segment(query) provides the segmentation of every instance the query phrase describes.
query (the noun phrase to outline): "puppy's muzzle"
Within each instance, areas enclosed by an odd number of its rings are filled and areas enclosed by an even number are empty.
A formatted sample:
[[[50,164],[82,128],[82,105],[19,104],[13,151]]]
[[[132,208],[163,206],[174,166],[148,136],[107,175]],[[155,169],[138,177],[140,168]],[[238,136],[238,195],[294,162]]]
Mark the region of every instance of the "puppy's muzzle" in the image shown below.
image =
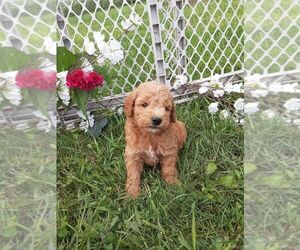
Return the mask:
[[[153,126],[157,126],[161,124],[162,120],[161,118],[157,117],[152,117],[152,124]]]

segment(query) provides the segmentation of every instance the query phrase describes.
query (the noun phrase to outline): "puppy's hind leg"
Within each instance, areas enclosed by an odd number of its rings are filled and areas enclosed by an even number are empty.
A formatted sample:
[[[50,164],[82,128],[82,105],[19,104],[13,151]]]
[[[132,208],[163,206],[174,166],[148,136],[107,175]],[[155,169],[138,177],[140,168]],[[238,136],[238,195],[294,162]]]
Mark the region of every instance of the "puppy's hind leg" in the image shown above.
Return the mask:
[[[170,155],[164,157],[161,162],[162,168],[162,176],[164,180],[165,180],[167,184],[175,184],[179,185],[180,184],[180,180],[178,178],[178,174],[176,166],[177,156],[178,155]]]
[[[143,162],[140,160],[133,158],[135,157],[129,156],[125,156],[125,160],[127,172],[126,188],[127,194],[130,197],[134,199],[138,197],[140,192],[141,175],[143,170]]]

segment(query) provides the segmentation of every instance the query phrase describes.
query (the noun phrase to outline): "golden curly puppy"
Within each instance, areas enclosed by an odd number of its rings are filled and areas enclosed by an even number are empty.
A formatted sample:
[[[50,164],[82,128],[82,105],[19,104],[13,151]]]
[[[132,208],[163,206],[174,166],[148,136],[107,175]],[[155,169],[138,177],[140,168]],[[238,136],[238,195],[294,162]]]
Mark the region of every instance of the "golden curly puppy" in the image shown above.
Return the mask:
[[[165,181],[169,184],[174,184],[179,183],[177,176],[176,162],[178,158],[178,151],[182,148],[187,136],[185,125],[181,122],[176,120],[176,114],[174,102],[169,89],[161,84],[153,82],[148,82],[142,84],[126,97],[124,110],[127,118],[125,126],[126,141],[125,158],[127,173],[126,189],[129,196],[135,198],[139,195],[141,176],[144,164],[153,165],[160,163],[162,170],[162,175]]]

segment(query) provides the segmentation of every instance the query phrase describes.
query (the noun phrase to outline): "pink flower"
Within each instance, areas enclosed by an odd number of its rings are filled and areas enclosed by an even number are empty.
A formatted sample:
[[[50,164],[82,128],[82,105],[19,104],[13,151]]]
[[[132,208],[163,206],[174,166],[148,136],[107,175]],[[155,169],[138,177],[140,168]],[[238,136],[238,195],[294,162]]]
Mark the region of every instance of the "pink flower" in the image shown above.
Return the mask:
[[[53,72],[49,72],[43,71],[39,69],[28,69],[17,74],[15,79],[16,81],[16,85],[20,87],[21,88],[31,88],[45,90],[55,90],[56,88],[56,72],[52,71]]]
[[[104,80],[103,76],[93,71],[87,72],[86,72],[81,69],[75,69],[67,74],[66,81],[66,85],[70,88],[76,88],[87,91],[93,90],[95,88],[99,86],[102,86]]]

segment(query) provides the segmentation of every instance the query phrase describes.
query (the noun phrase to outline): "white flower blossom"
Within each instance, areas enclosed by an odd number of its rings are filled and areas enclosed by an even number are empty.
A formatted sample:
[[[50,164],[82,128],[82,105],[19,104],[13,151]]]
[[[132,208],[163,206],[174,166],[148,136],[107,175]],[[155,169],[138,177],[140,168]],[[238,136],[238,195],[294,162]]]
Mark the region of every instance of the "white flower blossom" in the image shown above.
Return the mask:
[[[213,102],[215,103],[211,103],[208,107],[209,114],[210,113],[214,113],[218,112],[219,109],[218,108],[219,103],[217,102]]]
[[[97,62],[100,66],[104,64],[103,63],[105,62],[105,57],[101,56],[97,58]]]
[[[188,79],[185,75],[176,75],[176,79],[173,85],[173,88],[176,89],[180,88],[181,86],[187,83]]]
[[[262,113],[263,117],[266,117],[272,119],[270,118],[274,118],[278,116],[277,112],[271,109],[266,109],[268,110],[264,110]]]
[[[124,56],[124,52],[122,50],[119,50],[112,52],[109,59],[110,59],[110,60],[113,65],[116,64],[122,60],[123,60]]]
[[[300,119],[298,118],[293,120],[293,124],[298,125],[296,126],[300,126]]]
[[[218,98],[223,96],[225,92],[223,91],[225,90],[218,89],[214,91],[213,92],[214,97]]]
[[[93,71],[93,67],[87,59],[88,58],[84,58],[82,65],[84,70],[87,71]]]
[[[2,90],[2,93],[5,98],[12,104],[17,106],[20,105],[22,98],[21,92],[18,86],[13,82],[8,82],[6,85],[4,90]]]
[[[87,54],[91,55],[95,54],[96,50],[94,42],[91,41],[87,38],[85,38],[84,41],[84,50],[85,50]]]
[[[283,117],[283,120],[284,122],[290,124],[288,123],[292,123],[292,119],[291,119],[287,117]]]
[[[296,88],[298,85],[298,83],[282,84],[278,82],[277,82],[270,84],[268,88],[269,91],[275,93],[285,92],[288,93],[294,93],[296,89]]]
[[[238,83],[240,84],[234,84],[233,87],[233,92],[240,93],[244,93],[244,84],[242,83]]]
[[[95,42],[100,52],[100,53],[104,55],[109,53],[110,49],[108,43],[103,40],[105,39],[104,35],[101,34],[101,32],[94,32],[94,34],[93,34]]]
[[[16,71],[9,71],[11,72],[6,72],[0,73],[0,78],[2,78],[1,84],[2,90],[1,90],[3,97],[9,101],[12,104],[17,106],[20,105],[22,98],[21,92],[19,88],[16,84],[15,81],[15,77],[18,72]]]
[[[98,63],[102,64],[106,58],[107,59],[110,60],[112,64],[115,64],[121,61],[124,57],[124,53],[121,47],[121,46],[120,42],[119,42],[114,39],[110,40],[109,44],[104,41],[104,36],[99,33],[101,32],[95,32],[94,35],[95,40],[101,54],[99,59],[98,62]]]
[[[243,91],[243,83],[233,84],[230,82],[229,82],[225,84],[224,87],[224,91],[228,93],[232,93],[233,92],[238,93],[242,93]]]
[[[123,115],[124,111],[124,109],[125,108],[122,107],[118,108],[117,113],[119,116]]]
[[[224,88],[224,84],[221,82],[220,81],[221,76],[218,74],[216,74],[211,77],[210,86],[214,88],[219,88],[223,89]]]
[[[220,111],[220,118],[223,119],[227,119],[230,115],[231,114],[229,110],[225,109],[224,109]]]
[[[258,107],[259,103],[257,102],[253,103],[246,103],[244,106],[244,112],[249,115],[256,113],[259,109]]]
[[[232,83],[230,82],[229,82],[225,84],[224,87],[224,91],[228,93],[234,92],[234,87]]]
[[[124,30],[132,31],[134,30],[136,25],[140,25],[142,24],[141,17],[133,13],[132,15],[131,13],[128,19],[122,21],[121,24]]]
[[[267,96],[269,92],[267,91],[269,90],[259,89],[255,89],[257,90],[250,91],[250,92],[252,96],[257,98],[262,97],[263,97]]]
[[[211,83],[207,81],[207,82],[202,83],[201,86],[204,87],[211,87]]]
[[[130,13],[129,20],[135,25],[141,25],[142,23],[141,17],[133,13],[131,15]]]
[[[238,111],[242,111],[244,108],[244,99],[242,98],[240,98],[236,100],[234,104],[234,108]]]
[[[199,93],[202,94],[206,93],[209,89],[208,87],[200,87],[199,89]]]
[[[59,97],[66,106],[68,106],[69,105],[70,97],[69,89],[67,85],[66,84],[66,76],[68,72],[66,71],[61,72],[57,73],[57,77],[58,77],[60,81],[58,83],[57,93]]]
[[[79,125],[79,128],[84,131],[87,132],[89,127],[93,127],[94,125],[94,115],[91,115],[89,110],[88,112],[87,110],[87,118],[83,113],[81,110],[77,112],[77,114],[81,119],[82,117],[82,120]]]
[[[297,111],[300,109],[300,99],[298,98],[292,98],[285,102],[285,104],[283,105],[287,110],[288,112]]]
[[[122,26],[124,30],[132,31],[135,30],[135,27],[129,19],[125,19],[127,20],[123,20],[121,23]]]
[[[255,74],[247,76],[245,80],[245,84],[247,88],[267,88],[266,83],[261,81],[262,76],[258,74]]]

